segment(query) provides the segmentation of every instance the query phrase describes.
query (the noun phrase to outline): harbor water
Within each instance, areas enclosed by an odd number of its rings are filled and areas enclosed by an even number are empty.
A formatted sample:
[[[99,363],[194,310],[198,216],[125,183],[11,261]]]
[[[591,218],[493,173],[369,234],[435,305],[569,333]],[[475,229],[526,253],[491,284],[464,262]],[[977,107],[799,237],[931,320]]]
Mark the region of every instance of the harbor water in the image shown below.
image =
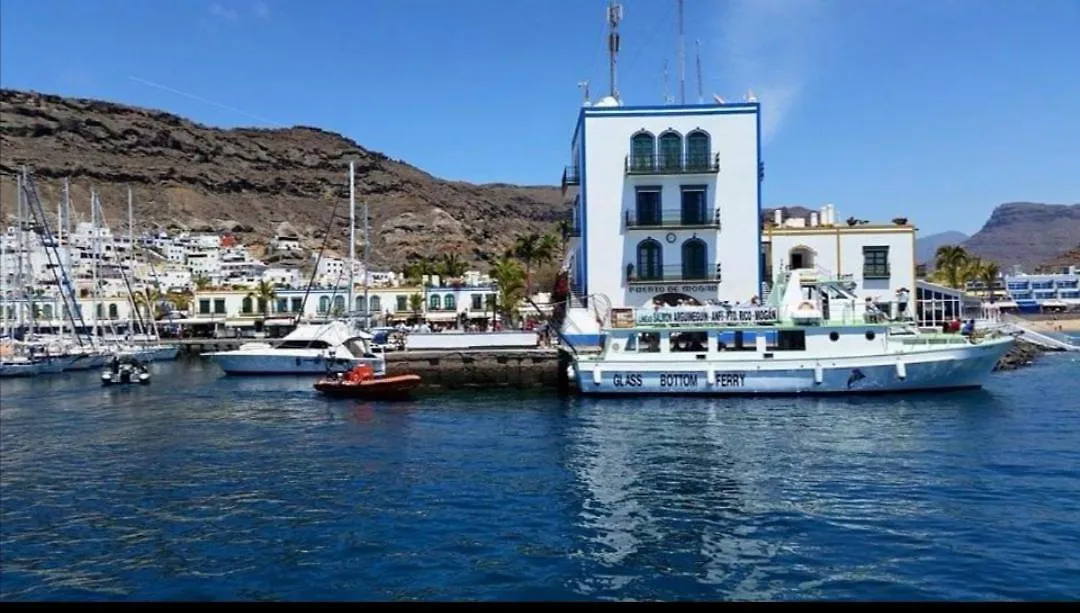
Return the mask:
[[[1080,598],[1080,360],[1064,354],[1041,356],[1032,367],[993,374],[985,390],[892,397],[613,399],[564,398],[541,392],[440,393],[392,404],[323,399],[311,389],[311,378],[230,378],[199,358],[154,365],[151,385],[102,388],[94,372],[2,381],[0,405],[0,600],[700,600],[879,599],[1031,600]]]

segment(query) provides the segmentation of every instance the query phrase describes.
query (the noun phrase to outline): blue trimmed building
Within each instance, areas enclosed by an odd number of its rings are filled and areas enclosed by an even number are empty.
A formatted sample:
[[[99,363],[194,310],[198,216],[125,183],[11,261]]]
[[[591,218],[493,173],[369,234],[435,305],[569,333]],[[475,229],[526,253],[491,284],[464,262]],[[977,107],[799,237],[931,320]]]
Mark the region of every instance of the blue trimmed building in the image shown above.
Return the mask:
[[[571,164],[563,171],[563,187],[574,196],[568,280],[573,299],[564,327],[568,335],[591,344],[598,330],[597,317],[604,318],[609,307],[640,306],[658,301],[667,303],[721,301],[745,303],[762,294],[764,281],[760,215],[763,172],[760,144],[760,106],[755,102],[695,105],[627,106],[608,96],[581,109],[571,145]]]

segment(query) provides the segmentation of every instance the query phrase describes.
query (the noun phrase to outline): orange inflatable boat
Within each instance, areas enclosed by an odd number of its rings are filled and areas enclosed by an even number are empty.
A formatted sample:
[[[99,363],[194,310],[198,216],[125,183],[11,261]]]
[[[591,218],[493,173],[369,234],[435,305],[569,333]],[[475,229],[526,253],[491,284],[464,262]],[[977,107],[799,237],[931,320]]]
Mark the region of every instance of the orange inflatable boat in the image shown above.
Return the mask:
[[[342,375],[332,376],[320,380],[314,384],[314,388],[319,392],[332,396],[376,400],[394,400],[410,398],[411,394],[421,383],[421,378],[414,374],[376,377],[371,365],[361,364]]]

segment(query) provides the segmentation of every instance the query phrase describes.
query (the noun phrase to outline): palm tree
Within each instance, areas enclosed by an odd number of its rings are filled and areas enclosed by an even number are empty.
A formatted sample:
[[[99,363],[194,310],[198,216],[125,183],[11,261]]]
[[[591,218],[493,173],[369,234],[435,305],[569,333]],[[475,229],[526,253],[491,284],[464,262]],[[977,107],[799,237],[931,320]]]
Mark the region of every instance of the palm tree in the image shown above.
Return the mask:
[[[421,284],[423,276],[436,274],[440,273],[441,265],[434,257],[424,256],[414,258],[410,258],[410,260],[404,267],[403,274],[410,283],[418,285]]]
[[[203,291],[209,289],[212,285],[211,281],[206,277],[201,275],[194,278],[193,282],[197,291]]]
[[[977,271],[977,279],[982,282],[987,292],[988,299],[992,304],[995,300],[995,295],[994,286],[996,285],[1000,272],[1000,267],[996,262],[990,261],[983,261]]]
[[[458,254],[453,252],[444,254],[439,266],[439,273],[448,278],[454,278],[461,277],[468,269],[468,264],[460,258]]]
[[[553,236],[546,234],[542,236],[536,233],[532,233],[525,235],[517,235],[513,249],[513,253],[525,266],[525,281],[524,288],[527,294],[532,292],[532,270],[534,264],[541,264],[551,261],[554,257],[558,242]]]
[[[255,288],[255,289],[247,294],[247,298],[252,298],[257,299],[258,309],[264,318],[268,316],[270,303],[276,296],[276,291],[274,285],[266,281],[260,281]]]
[[[935,267],[939,276],[947,286],[958,289],[962,289],[966,268],[970,259],[968,253],[960,245],[941,245],[935,253]]]
[[[525,294],[525,281],[526,273],[522,270],[522,266],[517,260],[504,256],[494,263],[489,274],[498,287],[498,303],[504,313],[512,318],[513,310]]]
[[[180,292],[170,292],[164,297],[168,302],[175,306],[177,310],[186,311],[190,306],[193,296],[192,292],[187,289]]]
[[[419,293],[414,293],[409,296],[409,301],[410,307],[414,314],[414,315],[419,316],[423,307],[424,301],[423,296]]]
[[[572,230],[572,222],[568,219],[563,219],[558,222],[557,227],[558,232],[561,239],[560,244],[560,251],[565,252],[569,237],[569,235]]]
[[[137,292],[134,296],[134,302],[138,305],[145,305],[148,318],[157,319],[162,316],[163,312],[162,304],[163,296],[160,290],[156,287],[147,286],[143,291]]]

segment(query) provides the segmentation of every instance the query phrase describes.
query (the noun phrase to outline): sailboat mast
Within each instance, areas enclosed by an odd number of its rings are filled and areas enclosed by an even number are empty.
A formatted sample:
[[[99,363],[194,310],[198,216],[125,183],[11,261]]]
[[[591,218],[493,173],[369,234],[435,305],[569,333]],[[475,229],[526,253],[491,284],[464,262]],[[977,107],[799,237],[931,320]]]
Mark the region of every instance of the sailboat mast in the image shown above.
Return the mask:
[[[129,186],[127,190],[128,202],[128,260],[129,266],[134,267],[134,252],[133,229],[133,194],[131,189]]]
[[[91,247],[93,260],[92,265],[92,312],[91,319],[92,323],[91,338],[97,337],[98,320],[97,316],[98,304],[98,281],[99,249],[98,232],[97,228],[96,195],[95,189],[91,188],[91,205],[92,243]]]
[[[350,160],[349,165],[349,188],[350,210],[349,216],[350,232],[349,255],[349,269],[347,301],[348,311],[352,318],[355,307],[354,301],[355,249],[355,178],[354,161]]]
[[[16,247],[17,263],[15,286],[18,290],[16,296],[20,297],[16,304],[17,312],[17,329],[21,332],[24,321],[24,308],[25,298],[23,278],[23,252],[25,240],[24,229],[24,194],[23,189],[25,178],[25,170],[24,168],[18,179],[17,208],[17,243]]]
[[[56,243],[58,263],[63,274],[70,274],[71,253],[70,246],[65,247],[63,252],[60,251],[61,243],[61,238],[65,233],[65,223],[70,225],[70,200],[69,181],[65,177],[63,190],[62,213],[61,219],[58,222],[58,230]],[[64,317],[60,318],[59,336],[62,342],[64,338],[65,326]],[[63,308],[67,308],[67,300],[61,296]],[[58,284],[60,292],[64,291],[63,284]],[[73,327],[73,334],[78,338],[78,333]],[[70,242],[70,230],[67,234],[69,244]],[[65,265],[65,258],[67,261]]]
[[[0,213],[0,230],[3,230],[3,236],[0,236],[0,318],[2,318],[2,326],[0,326],[0,337],[6,337],[8,329],[7,297],[8,291],[6,263],[8,242],[7,235],[6,216]]]
[[[363,269],[364,283],[365,321],[365,330],[369,330],[371,326],[371,314],[369,292],[369,266],[370,246],[369,223],[369,204],[365,200],[364,207],[364,264]]]

